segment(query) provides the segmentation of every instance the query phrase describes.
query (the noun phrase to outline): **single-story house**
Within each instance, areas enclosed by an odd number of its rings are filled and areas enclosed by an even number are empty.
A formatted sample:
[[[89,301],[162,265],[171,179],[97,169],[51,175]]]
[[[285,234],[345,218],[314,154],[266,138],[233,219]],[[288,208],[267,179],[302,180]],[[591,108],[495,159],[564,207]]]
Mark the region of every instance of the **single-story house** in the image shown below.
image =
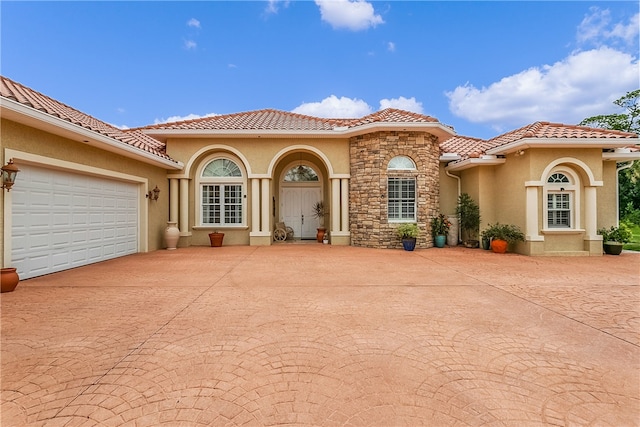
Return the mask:
[[[1,239],[3,266],[15,266],[23,279],[124,255],[164,248],[164,231],[169,221],[176,222],[180,232],[179,247],[209,244],[208,234],[215,230],[225,232],[224,245],[273,245],[274,226],[282,222],[292,228],[294,238],[314,239],[323,219],[332,244],[380,248],[401,248],[394,231],[401,222],[414,222],[419,226],[418,248],[431,248],[430,219],[440,213],[454,215],[459,194],[467,193],[479,204],[483,227],[492,222],[516,224],[525,232],[527,240],[512,249],[527,255],[602,255],[602,243],[596,229],[617,224],[617,179],[619,163],[640,159],[638,134],[543,122],[537,122],[488,140],[459,136],[452,128],[429,116],[389,108],[358,119],[326,119],[268,109],[121,130],[7,78],[0,77],[1,159],[3,166],[11,159],[21,169],[11,191],[2,190]],[[321,200],[327,211],[325,219],[314,216],[313,205]]]

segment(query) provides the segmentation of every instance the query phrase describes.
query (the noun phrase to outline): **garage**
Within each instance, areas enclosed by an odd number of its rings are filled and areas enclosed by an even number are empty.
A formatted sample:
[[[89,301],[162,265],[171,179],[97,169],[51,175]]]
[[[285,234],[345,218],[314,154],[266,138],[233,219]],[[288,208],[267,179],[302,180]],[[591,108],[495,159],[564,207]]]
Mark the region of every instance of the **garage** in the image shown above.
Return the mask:
[[[12,265],[17,268],[21,280],[118,257],[138,252],[139,218],[139,192],[137,184],[96,176],[85,175],[65,170],[50,169],[45,167],[22,164],[20,168],[20,179],[11,191],[12,200],[11,227],[11,249]]]

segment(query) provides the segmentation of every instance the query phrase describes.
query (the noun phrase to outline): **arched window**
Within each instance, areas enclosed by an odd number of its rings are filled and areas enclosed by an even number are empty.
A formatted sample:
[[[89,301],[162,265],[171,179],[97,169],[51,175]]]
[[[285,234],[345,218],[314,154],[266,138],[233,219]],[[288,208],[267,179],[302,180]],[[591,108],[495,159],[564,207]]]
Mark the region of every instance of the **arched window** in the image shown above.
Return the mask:
[[[242,170],[235,161],[228,158],[219,157],[212,160],[205,165],[199,176],[200,192],[200,225],[230,226],[243,224],[245,207],[244,188],[245,183]]]
[[[388,218],[390,222],[416,222],[416,180],[413,172],[417,169],[414,162],[411,158],[404,156],[398,156],[391,159],[387,167],[388,179]]]
[[[404,156],[396,156],[390,160],[387,170],[416,170],[416,166],[412,159],[408,157]]]
[[[309,166],[305,165],[299,165],[288,170],[284,177],[284,182],[318,182],[319,180],[318,176],[314,169]]]

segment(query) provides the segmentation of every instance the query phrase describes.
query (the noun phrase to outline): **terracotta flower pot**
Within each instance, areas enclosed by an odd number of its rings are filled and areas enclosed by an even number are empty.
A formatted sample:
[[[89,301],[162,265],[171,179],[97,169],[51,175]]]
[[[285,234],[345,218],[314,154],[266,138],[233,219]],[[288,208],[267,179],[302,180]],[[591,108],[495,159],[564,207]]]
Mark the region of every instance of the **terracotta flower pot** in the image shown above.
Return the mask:
[[[498,239],[495,239],[491,241],[491,248],[493,252],[498,253],[504,253],[507,251],[507,247],[508,245],[507,241]]]
[[[223,242],[224,234],[225,233],[215,232],[209,234],[210,241],[211,247],[221,247]]]
[[[3,293],[8,292],[12,292],[16,287],[19,281],[19,276],[16,271],[16,268],[2,268],[0,277],[1,291]]]

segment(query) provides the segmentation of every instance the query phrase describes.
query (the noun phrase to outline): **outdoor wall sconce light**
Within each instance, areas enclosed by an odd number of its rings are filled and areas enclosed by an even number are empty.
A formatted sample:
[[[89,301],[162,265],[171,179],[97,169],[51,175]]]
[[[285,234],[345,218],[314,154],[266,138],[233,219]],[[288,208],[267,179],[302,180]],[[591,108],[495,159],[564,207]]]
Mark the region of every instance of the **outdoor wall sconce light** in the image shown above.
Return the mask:
[[[159,194],[161,190],[156,185],[154,189],[149,191],[147,195],[145,196],[150,200],[152,200],[157,201],[159,197]]]
[[[20,171],[17,167],[13,162],[13,159],[10,159],[7,165],[1,167],[2,173],[2,188],[6,189],[9,192],[15,182],[16,175]]]

